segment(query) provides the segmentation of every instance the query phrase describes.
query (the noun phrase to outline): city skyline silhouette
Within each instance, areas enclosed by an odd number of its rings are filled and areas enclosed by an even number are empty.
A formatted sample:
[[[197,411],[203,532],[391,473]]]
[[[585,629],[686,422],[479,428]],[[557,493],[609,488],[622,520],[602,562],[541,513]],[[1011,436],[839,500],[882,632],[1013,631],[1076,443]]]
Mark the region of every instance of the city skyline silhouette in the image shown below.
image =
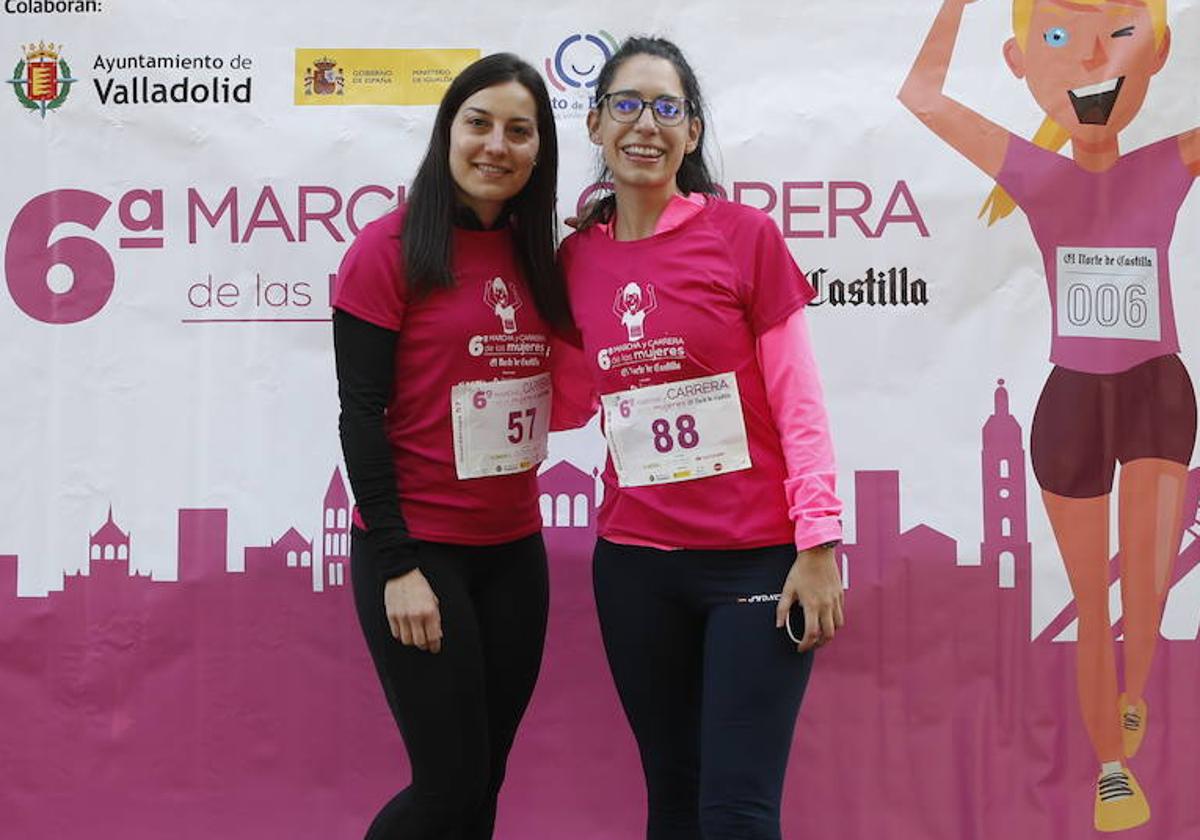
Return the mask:
[[[161,581],[136,571],[139,543],[116,509],[85,530],[87,573],[64,574],[62,589],[43,597],[18,597],[17,555],[0,555],[0,711],[10,723],[0,745],[0,762],[7,770],[0,808],[16,836],[67,836],[82,823],[121,826],[122,838],[277,836],[322,839],[361,836],[368,818],[407,778],[407,763],[360,636],[346,579],[351,501],[338,466],[307,517],[254,545],[231,545],[228,508],[184,508],[177,511],[177,581]],[[858,470],[852,490],[856,537],[837,552],[847,580],[848,625],[818,660],[796,734],[785,799],[785,831],[924,840],[1003,837],[1015,830],[1033,836],[1089,836],[1094,762],[1077,710],[1072,644],[1052,643],[1074,620],[1069,604],[1034,638],[1030,623],[1032,571],[1023,433],[1000,383],[981,431],[982,536],[979,563],[963,563],[957,539],[929,523],[905,524],[901,474],[895,470]],[[644,800],[637,754],[608,674],[591,594],[590,555],[596,529],[596,474],[561,460],[540,477],[552,590],[550,625],[541,679],[511,758],[496,837],[624,838],[640,830]],[[1172,746],[1172,735],[1200,730],[1193,700],[1200,655],[1191,641],[1162,642],[1147,691],[1153,721],[1135,767],[1154,805],[1154,819],[1131,838],[1173,838],[1200,822],[1200,808],[1180,781],[1200,777],[1200,756]],[[1200,470],[1191,470],[1176,586],[1193,579],[1200,553]],[[227,571],[234,552],[245,557],[245,571]],[[877,804],[860,808],[865,791]]]

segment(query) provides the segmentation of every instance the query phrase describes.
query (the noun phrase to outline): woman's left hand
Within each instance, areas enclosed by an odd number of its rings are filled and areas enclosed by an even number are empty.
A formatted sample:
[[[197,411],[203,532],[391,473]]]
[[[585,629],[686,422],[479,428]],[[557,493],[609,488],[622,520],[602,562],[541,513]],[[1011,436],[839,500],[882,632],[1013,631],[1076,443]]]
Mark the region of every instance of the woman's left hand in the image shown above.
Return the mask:
[[[838,629],[844,626],[844,599],[841,577],[833,549],[816,547],[799,552],[786,578],[777,608],[776,627],[783,628],[792,605],[798,602],[803,610],[805,619],[804,634],[796,648],[801,653],[831,641]]]

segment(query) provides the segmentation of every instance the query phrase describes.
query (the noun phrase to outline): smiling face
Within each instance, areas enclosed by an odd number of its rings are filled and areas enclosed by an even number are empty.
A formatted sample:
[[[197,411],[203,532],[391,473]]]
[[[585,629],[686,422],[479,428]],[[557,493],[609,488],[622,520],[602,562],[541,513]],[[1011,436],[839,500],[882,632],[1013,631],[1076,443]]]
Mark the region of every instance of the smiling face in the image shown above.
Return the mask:
[[[1014,38],[1005,45],[1005,56],[1015,75],[1026,80],[1032,95],[1046,114],[1066,130],[1073,140],[1089,143],[1109,142],[1139,113],[1153,75],[1164,66],[1169,48],[1169,31],[1157,43],[1149,11],[1142,0],[1111,0],[1091,3],[1066,0],[1035,0],[1023,48]]]
[[[536,105],[532,94],[519,82],[512,81],[479,90],[465,100],[450,125],[449,164],[459,200],[474,211],[487,224],[499,214],[504,202],[519,193],[529,181],[539,148]]]
[[[616,188],[660,189],[673,184],[685,155],[697,148],[702,126],[699,117],[690,116],[677,126],[660,126],[654,119],[650,108],[645,108],[635,123],[623,123],[615,121],[604,105],[589,112],[588,121],[589,135],[593,143],[600,147]],[[679,76],[670,60],[638,53],[624,60],[616,71],[606,93],[633,92],[641,99],[651,101],[660,96],[686,97]]]

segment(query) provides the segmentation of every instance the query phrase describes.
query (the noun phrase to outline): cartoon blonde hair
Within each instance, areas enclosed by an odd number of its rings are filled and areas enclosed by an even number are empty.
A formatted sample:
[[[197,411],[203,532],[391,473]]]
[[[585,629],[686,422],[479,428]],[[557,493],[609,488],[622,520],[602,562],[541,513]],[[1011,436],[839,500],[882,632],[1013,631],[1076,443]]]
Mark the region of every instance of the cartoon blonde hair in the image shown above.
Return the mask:
[[[987,213],[987,224],[990,226],[1011,214],[1016,206],[1015,202],[1003,188],[996,185],[985,201],[978,215],[980,219]],[[1035,0],[1013,0],[1012,19],[1014,36],[1021,49],[1025,50],[1029,39]],[[1047,116],[1033,136],[1032,141],[1037,146],[1054,151],[1059,150],[1069,139],[1068,131]],[[1156,45],[1161,45],[1166,32],[1167,22],[1166,0],[1142,0],[1149,13]],[[1104,4],[1110,0],[1074,0],[1077,4],[1097,6]]]

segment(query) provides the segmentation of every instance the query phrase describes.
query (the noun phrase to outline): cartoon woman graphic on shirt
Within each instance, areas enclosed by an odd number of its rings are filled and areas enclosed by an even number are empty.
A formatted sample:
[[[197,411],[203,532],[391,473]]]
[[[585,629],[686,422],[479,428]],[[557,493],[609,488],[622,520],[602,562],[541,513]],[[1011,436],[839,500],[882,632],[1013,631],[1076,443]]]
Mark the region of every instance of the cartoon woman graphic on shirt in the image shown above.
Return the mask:
[[[1200,170],[1200,128],[1122,155],[1117,136],[1141,110],[1151,79],[1167,62],[1171,41],[1164,0],[1013,0],[1013,36],[1002,49],[1010,71],[1024,81],[1047,118],[1030,143],[944,94],[944,84],[965,7],[975,0],[945,0],[902,88],[899,99],[931,130],[999,183],[984,207],[990,225],[1020,206],[1042,253],[1052,315],[1051,372],[1038,403],[1031,431],[1032,464],[1078,608],[1077,681],[1082,717],[1101,766],[1096,788],[1094,826],[1103,832],[1129,829],[1150,819],[1149,803],[1127,764],[1139,748],[1149,720],[1145,691],[1179,538],[1186,473],[1196,436],[1196,402],[1192,384],[1180,360],[1167,259],[1177,212]],[[1119,689],[1108,600],[1110,500],[1117,463],[1121,464],[1116,504],[1124,633],[1124,692]],[[1070,159],[1056,152],[1070,140]]]
[[[515,313],[522,306],[522,302],[515,289],[511,289],[502,278],[497,276],[489,284],[485,284],[484,299],[485,304],[490,307],[500,320],[505,334],[514,334],[517,330]]]
[[[644,336],[644,318],[658,307],[653,284],[646,284],[646,300],[644,301],[641,287],[636,282],[631,282],[617,289],[613,306],[613,311],[627,330],[629,342],[640,341]]]

